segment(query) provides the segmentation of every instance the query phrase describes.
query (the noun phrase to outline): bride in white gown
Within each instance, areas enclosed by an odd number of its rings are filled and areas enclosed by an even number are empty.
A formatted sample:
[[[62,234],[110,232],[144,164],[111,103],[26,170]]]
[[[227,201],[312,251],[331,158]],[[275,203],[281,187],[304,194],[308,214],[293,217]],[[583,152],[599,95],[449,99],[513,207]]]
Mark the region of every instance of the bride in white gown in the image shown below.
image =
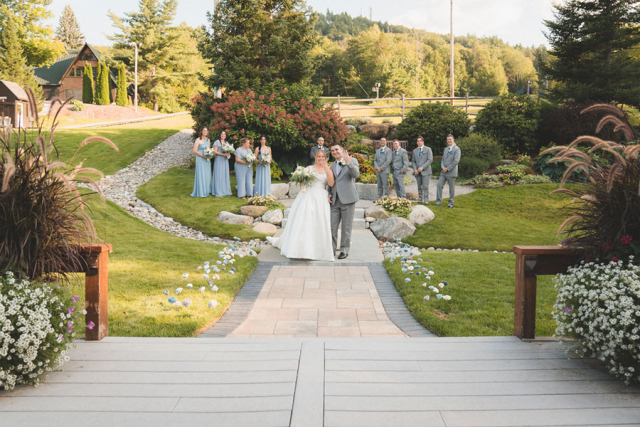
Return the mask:
[[[316,178],[308,188],[302,190],[297,196],[291,208],[283,234],[278,238],[267,237],[274,247],[281,249],[281,254],[287,258],[308,259],[323,261],[334,261],[334,255],[331,232],[330,209],[326,185],[333,186],[334,182],[334,176],[327,164],[327,159],[323,150],[318,150],[315,155],[315,164],[309,167]]]

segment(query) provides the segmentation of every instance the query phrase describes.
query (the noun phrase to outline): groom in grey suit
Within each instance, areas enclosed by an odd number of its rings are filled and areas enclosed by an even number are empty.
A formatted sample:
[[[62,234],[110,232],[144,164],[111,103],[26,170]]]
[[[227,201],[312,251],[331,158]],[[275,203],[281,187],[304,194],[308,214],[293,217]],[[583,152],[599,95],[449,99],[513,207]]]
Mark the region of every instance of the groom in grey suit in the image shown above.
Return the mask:
[[[437,186],[436,205],[442,205],[442,191],[445,181],[448,182],[450,199],[449,197],[448,207],[453,208],[455,192],[455,182],[458,175],[458,166],[461,156],[461,150],[455,143],[453,135],[447,135],[447,145],[448,145],[443,154],[441,166],[442,169],[439,178]]]
[[[359,166],[356,159],[350,157],[346,149],[336,142],[331,145],[331,153],[335,160],[332,164],[330,168],[334,175],[335,179],[333,187],[329,187],[329,200],[331,204],[331,226],[332,238],[334,253],[337,249],[337,241],[338,228],[341,222],[341,234],[340,253],[337,259],[343,259],[347,258],[349,252],[351,240],[351,233],[352,229],[356,203],[359,199],[355,184],[355,180],[359,175]]]
[[[424,145],[424,141],[422,136],[418,136],[417,141],[417,148],[413,149],[412,159],[413,169],[418,188],[418,201],[428,205],[429,197],[429,184],[432,173],[431,165],[433,161],[433,156],[431,148]]]

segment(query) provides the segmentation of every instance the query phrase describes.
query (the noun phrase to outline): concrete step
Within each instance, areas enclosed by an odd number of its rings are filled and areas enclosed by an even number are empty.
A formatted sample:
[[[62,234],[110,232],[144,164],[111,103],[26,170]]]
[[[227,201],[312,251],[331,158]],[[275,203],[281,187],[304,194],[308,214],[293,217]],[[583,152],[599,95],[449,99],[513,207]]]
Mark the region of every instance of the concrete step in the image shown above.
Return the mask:
[[[354,218],[353,225],[352,229],[367,229],[369,228],[369,224],[363,219],[365,218]],[[288,218],[284,218],[282,222],[281,227],[284,228],[288,222]]]
[[[364,219],[365,217],[365,210],[364,208],[356,207],[355,210],[354,216],[354,220],[357,219]],[[283,214],[285,219],[288,218],[289,212],[290,212],[290,208],[286,208],[288,209],[285,209]]]

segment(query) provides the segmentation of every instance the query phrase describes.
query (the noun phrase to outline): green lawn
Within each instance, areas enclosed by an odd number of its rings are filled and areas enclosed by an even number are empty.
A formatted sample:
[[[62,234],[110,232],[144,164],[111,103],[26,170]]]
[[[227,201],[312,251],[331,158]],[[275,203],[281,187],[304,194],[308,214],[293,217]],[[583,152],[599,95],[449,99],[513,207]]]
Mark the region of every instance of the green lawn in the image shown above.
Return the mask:
[[[79,130],[56,130],[54,136],[55,144],[61,160],[68,161],[73,155],[83,140],[90,136],[101,136],[109,139],[117,145],[119,152],[104,143],[96,141],[82,148],[75,162],[84,160],[83,166],[96,168],[106,175],[111,174],[127,166],[168,137],[181,130],[191,128],[193,123],[190,116],[186,115],[152,121],[125,125],[94,128]]]
[[[189,196],[193,190],[194,174],[194,169],[174,168],[157,176],[138,189],[137,196],[142,200],[152,205],[160,212],[187,226],[199,230],[208,235],[226,238],[238,237],[244,240],[257,238],[264,239],[266,235],[254,232],[251,226],[245,225],[226,224],[215,220],[220,211],[228,211],[234,213],[240,213],[239,208],[247,204],[246,200],[231,196],[220,198],[215,197],[197,198]],[[231,176],[231,184],[232,192],[236,194],[235,185],[236,187],[235,176]]]
[[[556,236],[557,229],[566,218],[557,211],[568,201],[568,196],[548,194],[558,187],[555,183],[543,185],[510,186],[497,189],[479,189],[470,194],[456,197],[454,209],[448,209],[444,200],[442,206],[434,206],[435,194],[431,194],[429,208],[435,213],[435,219],[429,223],[418,227],[414,235],[403,240],[413,246],[422,247],[477,249],[485,251],[511,251],[514,245],[553,245],[561,242]]]
[[[387,259],[384,264],[410,312],[425,327],[440,336],[506,336],[513,335],[514,319],[514,295],[515,255],[509,254],[423,251],[421,255],[413,257],[422,267],[432,267],[436,273],[430,281],[425,280],[424,276],[408,275],[402,272],[400,259],[396,259],[392,265]],[[556,296],[551,276],[539,276],[537,289],[536,336],[552,336],[555,330],[555,322],[551,315]],[[437,286],[443,280],[449,283],[442,293],[453,297],[450,301],[436,300],[435,293],[421,284]],[[422,298],[428,294],[432,297],[428,302]],[[411,278],[411,282],[405,283],[404,278]]]
[[[194,336],[199,330],[211,324],[222,315],[240,288],[255,268],[258,262],[256,257],[245,257],[235,262],[237,273],[233,275],[223,272],[215,283],[219,288],[218,293],[207,290],[202,294],[197,288],[207,285],[196,267],[207,261],[215,263],[222,246],[180,238],[154,228],[131,216],[111,202],[104,204],[98,199],[91,201],[92,216],[100,238],[105,242],[113,245],[113,252],[109,258],[109,335],[114,336],[141,336],[186,337]],[[181,286],[184,290],[177,298],[179,302],[188,297],[194,304],[189,308],[171,306],[162,291],[168,289],[176,297],[174,290]],[[206,308],[210,299],[218,300],[218,306],[213,309]],[[182,273],[190,273],[189,280],[182,280]],[[186,288],[186,283],[193,283],[193,289]]]

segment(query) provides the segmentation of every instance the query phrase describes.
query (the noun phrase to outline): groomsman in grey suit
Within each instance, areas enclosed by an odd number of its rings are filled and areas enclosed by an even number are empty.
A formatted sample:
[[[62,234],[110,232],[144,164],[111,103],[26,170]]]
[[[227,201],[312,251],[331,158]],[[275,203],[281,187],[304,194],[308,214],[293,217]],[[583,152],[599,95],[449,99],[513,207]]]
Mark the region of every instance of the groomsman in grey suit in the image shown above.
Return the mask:
[[[432,174],[431,164],[433,161],[433,156],[431,148],[424,145],[424,141],[422,136],[417,137],[417,147],[413,151],[412,159],[413,169],[418,188],[418,201],[428,205],[429,197],[429,187],[430,177]]]
[[[392,160],[392,152],[387,146],[387,142],[385,138],[382,138],[380,142],[380,148],[376,151],[374,165],[376,171],[378,195],[378,199],[383,196],[389,196],[388,178],[390,171],[390,167]]]
[[[458,166],[461,156],[461,150],[455,143],[453,135],[447,135],[447,143],[448,147],[444,151],[441,165],[442,169],[437,186],[436,205],[442,205],[442,191],[445,181],[448,182],[450,199],[449,197],[448,207],[453,208],[455,192],[455,182],[458,175]]]
[[[334,186],[329,188],[329,201],[331,204],[331,226],[332,238],[334,253],[337,249],[337,240],[338,228],[341,222],[341,234],[340,253],[337,259],[343,259],[347,258],[349,252],[351,240],[351,235],[356,203],[359,199],[355,184],[355,180],[360,174],[357,160],[350,157],[346,149],[336,142],[331,145],[331,153],[335,160],[330,167],[334,175],[335,179]]]
[[[409,164],[407,151],[400,147],[400,143],[398,139],[394,139],[393,144],[393,155],[392,161],[394,186],[397,197],[406,198],[406,194],[404,184],[404,178]]]
[[[323,137],[319,137],[317,141],[317,145],[313,146],[310,151],[311,165],[315,164],[315,153],[320,150],[324,151],[325,152],[325,156],[328,161],[329,157],[329,150],[324,146],[325,142]]]

